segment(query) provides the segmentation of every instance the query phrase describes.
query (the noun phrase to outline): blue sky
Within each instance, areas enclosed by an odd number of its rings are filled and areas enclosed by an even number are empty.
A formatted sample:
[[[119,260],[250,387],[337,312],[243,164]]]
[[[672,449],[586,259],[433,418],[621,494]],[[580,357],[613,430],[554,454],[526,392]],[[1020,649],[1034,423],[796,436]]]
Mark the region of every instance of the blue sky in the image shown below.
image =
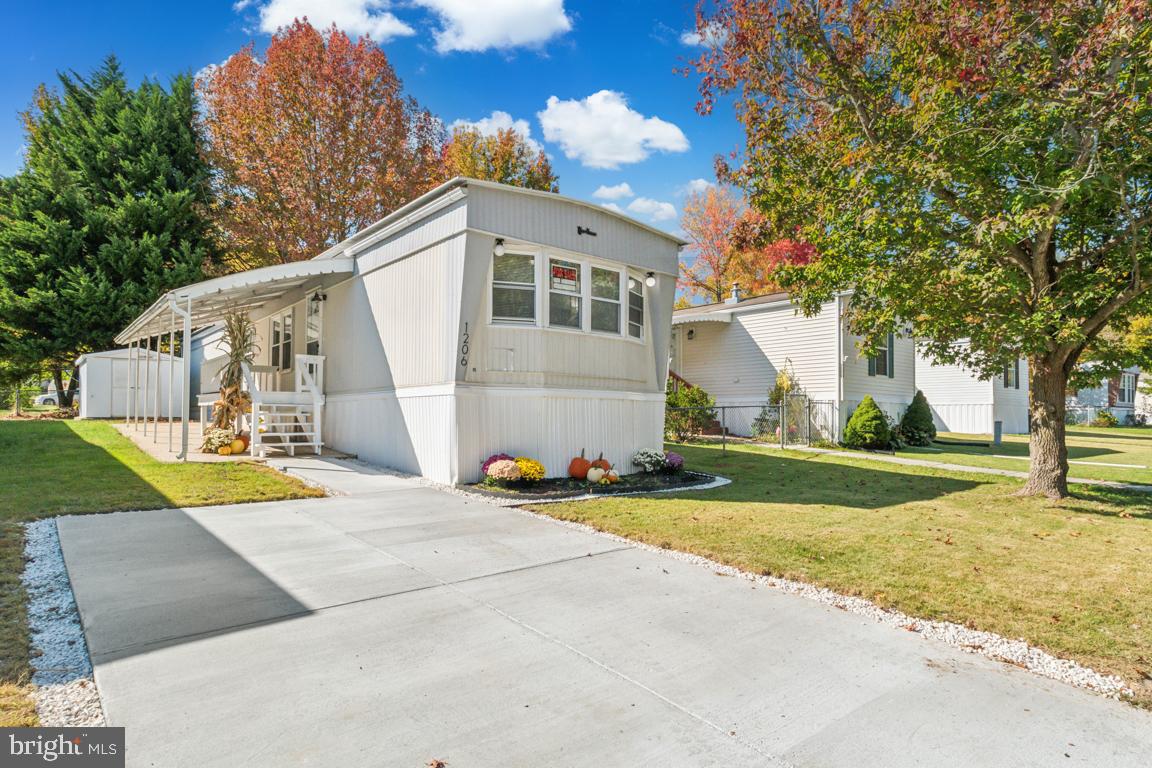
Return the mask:
[[[22,136],[18,113],[26,107],[37,83],[54,81],[57,70],[91,71],[108,53],[116,53],[133,83],[144,77],[166,80],[178,72],[193,72],[222,61],[250,40],[261,50],[275,27],[303,14],[318,25],[333,22],[352,35],[369,33],[387,53],[409,93],[446,122],[480,121],[481,127],[511,123],[545,148],[558,174],[562,194],[613,205],[644,221],[674,232],[687,188],[713,179],[713,156],[738,148],[742,134],[727,104],[708,117],[696,115],[697,79],[675,72],[701,50],[693,44],[694,3],[680,0],[617,0],[611,3],[570,0],[258,0],[188,3],[66,1],[51,3],[21,3],[9,9],[8,38],[0,52],[6,76],[0,83],[0,175],[13,174],[21,165]]]

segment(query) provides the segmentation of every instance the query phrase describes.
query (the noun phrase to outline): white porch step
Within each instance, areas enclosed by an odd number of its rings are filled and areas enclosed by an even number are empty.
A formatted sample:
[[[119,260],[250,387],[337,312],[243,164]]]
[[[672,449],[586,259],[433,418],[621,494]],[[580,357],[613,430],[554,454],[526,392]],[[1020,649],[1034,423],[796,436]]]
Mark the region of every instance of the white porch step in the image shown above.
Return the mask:
[[[284,406],[313,406],[313,394],[306,392],[271,391],[260,391],[257,404],[263,409]]]

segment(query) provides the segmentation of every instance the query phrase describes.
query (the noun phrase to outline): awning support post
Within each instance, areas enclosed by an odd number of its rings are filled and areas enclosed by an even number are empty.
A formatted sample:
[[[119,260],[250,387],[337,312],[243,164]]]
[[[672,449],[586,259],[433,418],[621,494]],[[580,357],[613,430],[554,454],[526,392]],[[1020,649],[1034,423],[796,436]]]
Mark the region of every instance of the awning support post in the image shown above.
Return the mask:
[[[153,440],[154,444],[158,443],[160,394],[162,389],[161,374],[161,365],[162,333],[158,331],[156,346],[155,381],[155,389],[153,395]]]
[[[145,348],[144,373],[144,382],[142,410],[143,416],[143,435],[145,438],[148,434],[148,396],[150,392],[152,335],[150,334],[146,337]]]
[[[173,407],[174,371],[175,341],[176,326],[175,313],[170,312],[169,351],[168,384],[168,407],[167,411],[168,425],[168,452],[171,453],[173,449],[173,428],[174,416]]]
[[[177,456],[177,460],[186,461],[189,447],[189,420],[190,400],[188,396],[190,388],[191,371],[190,367],[191,361],[187,351],[189,349],[192,330],[192,298],[187,299],[186,308],[181,308],[175,299],[170,297],[168,301],[174,314],[179,315],[183,322],[181,342],[181,347],[184,352],[182,356],[182,390],[184,395],[181,400],[181,449]]]
[[[125,426],[129,426],[131,419],[132,387],[131,370],[132,372],[132,361],[134,353],[134,343],[129,341],[126,363],[129,366],[126,372],[126,399],[125,403],[126,407]]]

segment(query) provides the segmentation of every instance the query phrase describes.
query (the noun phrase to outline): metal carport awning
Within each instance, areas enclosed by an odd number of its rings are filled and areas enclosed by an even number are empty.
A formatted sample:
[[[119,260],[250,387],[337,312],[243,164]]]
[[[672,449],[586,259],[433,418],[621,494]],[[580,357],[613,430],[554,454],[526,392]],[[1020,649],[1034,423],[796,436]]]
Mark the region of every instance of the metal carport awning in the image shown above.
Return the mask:
[[[114,340],[120,345],[168,331],[170,314],[174,306],[189,312],[192,326],[199,327],[219,320],[223,313],[251,310],[280,299],[290,291],[313,282],[317,287],[326,286],[343,279],[354,270],[354,259],[348,258],[322,259],[272,266],[228,275],[175,289],[165,294],[123,330]]]
[[[182,358],[181,449],[177,457],[184,461],[188,456],[191,372],[190,339],[195,328],[218,321],[227,313],[250,311],[281,299],[294,290],[328,287],[349,278],[355,268],[355,259],[350,256],[277,265],[233,274],[178,288],[165,294],[116,336],[116,343],[128,345],[130,362],[129,382],[127,387],[129,407],[127,421],[140,427],[139,405],[141,342],[145,344],[147,361],[155,360],[155,378],[148,362],[144,364],[144,436],[148,433],[147,405],[152,381],[157,383],[152,395],[153,437],[157,441],[159,427],[160,355],[152,355],[154,336],[156,352],[161,351],[162,337],[167,333],[170,352],[176,349],[177,318],[180,322]],[[169,451],[173,442],[171,393],[173,388],[169,385]],[[173,354],[169,354],[169,383],[172,379]]]

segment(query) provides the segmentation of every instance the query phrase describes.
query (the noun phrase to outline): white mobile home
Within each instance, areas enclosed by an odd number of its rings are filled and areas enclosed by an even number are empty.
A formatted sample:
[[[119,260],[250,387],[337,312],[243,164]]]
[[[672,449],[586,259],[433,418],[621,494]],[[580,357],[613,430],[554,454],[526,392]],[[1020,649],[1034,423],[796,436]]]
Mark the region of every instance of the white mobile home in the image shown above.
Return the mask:
[[[1140,369],[1134,366],[1126,369],[1114,376],[1100,379],[1098,384],[1078,390],[1075,394],[1069,396],[1067,404],[1071,421],[1089,421],[1100,411],[1110,411],[1122,425],[1134,423],[1138,414],[1137,406]],[[1090,370],[1094,363],[1086,363],[1085,368]]]
[[[858,349],[860,338],[846,331],[842,320],[850,296],[838,295],[811,318],[801,314],[785,292],[743,299],[735,289],[733,297],[724,302],[687,308],[675,312],[672,369],[689,384],[700,387],[716,398],[717,405],[763,406],[779,372],[790,368],[810,400],[830,403],[835,415],[832,426],[835,438],[852,412],[868,394],[894,419],[899,418],[916,393],[913,341],[904,335],[891,334],[876,356],[863,356]]]
[[[483,459],[498,451],[542,460],[549,475],[563,475],[571,457],[584,449],[626,466],[634,450],[661,447],[672,308],[681,240],[601,207],[553,194],[455,178],[311,260],[236,274],[169,292],[121,333],[117,342],[129,344],[174,331],[173,314],[189,340],[194,329],[216,323],[228,312],[247,311],[258,328],[260,353],[248,372],[257,424],[263,416],[267,431],[253,435],[254,450],[321,442],[369,461],[452,483],[477,480]]]
[[[916,379],[918,387],[923,391],[931,407],[936,427],[939,431],[972,434],[994,434],[996,422],[1000,422],[1005,434],[1026,434],[1029,430],[1028,405],[1028,368],[1026,360],[1020,359],[992,379],[982,379],[973,371],[957,364],[939,364],[918,349],[916,360]]]

